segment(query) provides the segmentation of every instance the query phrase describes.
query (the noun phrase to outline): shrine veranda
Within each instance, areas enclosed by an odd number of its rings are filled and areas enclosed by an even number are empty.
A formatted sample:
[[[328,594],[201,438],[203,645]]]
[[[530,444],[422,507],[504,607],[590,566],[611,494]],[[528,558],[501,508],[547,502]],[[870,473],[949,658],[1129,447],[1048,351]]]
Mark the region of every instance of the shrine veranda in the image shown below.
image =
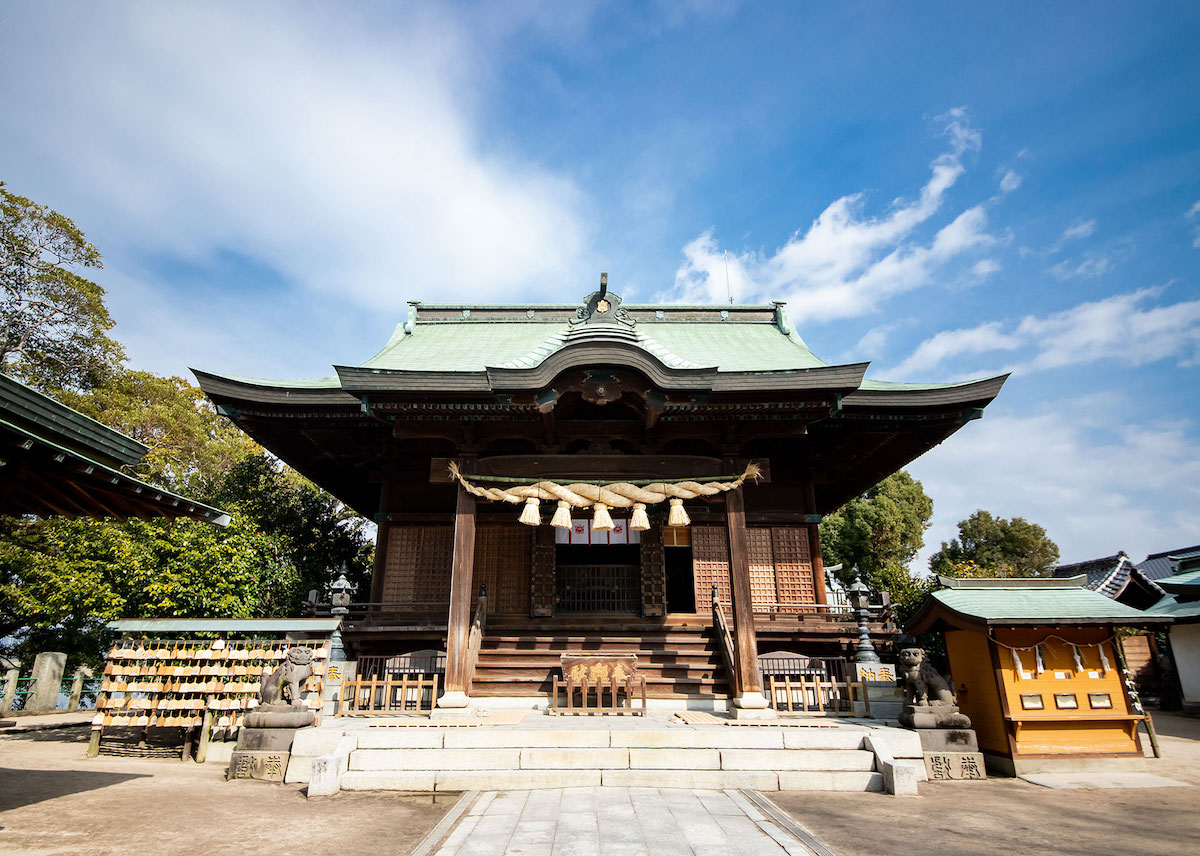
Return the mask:
[[[828,603],[817,525],[821,518],[980,416],[1006,378],[919,386],[866,380],[867,363],[828,365],[814,356],[788,321],[783,303],[755,306],[626,306],[603,286],[579,304],[474,306],[410,303],[407,318],[380,352],[359,366],[335,366],[336,377],[298,381],[270,381],[195,372],[202,387],[221,412],[282,460],[379,525],[372,591],[357,593],[342,623],[342,642],[361,679],[397,674],[396,657],[439,656],[441,706],[467,708],[473,699],[547,699],[560,654],[580,651],[635,652],[650,700],[674,700],[681,707],[762,706],[759,654],[782,651],[840,678],[857,629],[846,606]],[[870,631],[884,644],[896,630],[876,608]],[[716,613],[729,617],[729,645],[723,654]],[[485,490],[518,491],[523,496],[485,502]]]

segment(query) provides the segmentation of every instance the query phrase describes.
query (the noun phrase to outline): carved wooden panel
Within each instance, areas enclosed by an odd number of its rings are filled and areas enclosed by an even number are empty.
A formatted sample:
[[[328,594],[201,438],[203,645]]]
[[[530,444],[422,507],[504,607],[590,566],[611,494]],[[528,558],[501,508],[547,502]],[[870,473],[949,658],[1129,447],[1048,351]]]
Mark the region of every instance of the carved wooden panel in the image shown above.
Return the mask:
[[[778,601],[785,604],[813,603],[815,599],[813,568],[807,529],[801,527],[776,527],[771,530]]]
[[[728,605],[731,601],[729,562],[729,553],[727,533],[723,526],[698,526],[690,526],[692,533],[693,563],[693,574],[695,587],[696,607],[699,612],[707,612],[711,609],[712,587],[715,583],[718,588],[718,597],[721,602]]]
[[[666,580],[664,547],[662,543],[662,527],[656,523],[649,529],[642,533],[640,556],[641,560],[641,606],[643,616],[663,616],[666,611]]]
[[[393,525],[389,527],[382,598],[384,602],[407,605],[448,603],[451,564],[452,528],[447,526],[419,526]]]
[[[777,602],[776,577],[776,569],[772,544],[772,530],[768,528],[748,528],[748,533],[751,600],[755,608],[762,606],[766,607]]]
[[[519,524],[502,525],[485,525],[477,527],[473,577],[473,597],[477,595],[481,583],[487,587],[489,613],[504,614],[529,614],[532,558],[534,528]]]

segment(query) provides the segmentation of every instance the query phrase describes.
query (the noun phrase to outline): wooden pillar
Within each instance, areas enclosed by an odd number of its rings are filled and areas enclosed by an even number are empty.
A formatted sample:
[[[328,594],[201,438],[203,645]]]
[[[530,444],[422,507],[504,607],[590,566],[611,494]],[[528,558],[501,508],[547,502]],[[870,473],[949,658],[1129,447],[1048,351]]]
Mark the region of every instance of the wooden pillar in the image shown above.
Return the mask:
[[[750,581],[749,560],[749,541],[745,518],[744,500],[742,488],[725,493],[730,560],[730,577],[738,676],[741,695],[734,700],[738,717],[753,717],[774,716],[774,711],[767,708],[767,700],[763,695],[759,670]]]
[[[809,546],[813,574],[814,594],[815,602],[820,605],[827,605],[825,577],[818,524],[808,524]]]
[[[474,497],[459,484],[455,520],[447,633],[447,653],[444,695],[437,701],[440,708],[466,708],[469,704],[467,691],[469,680],[467,656],[470,630],[476,526],[476,502]]]
[[[555,528],[544,525],[536,528],[535,543],[532,555],[531,584],[531,617],[552,617],[555,611],[556,593],[556,559]]]
[[[373,603],[382,603],[384,588],[388,550],[392,524],[388,522],[377,522],[377,534],[369,600]]]

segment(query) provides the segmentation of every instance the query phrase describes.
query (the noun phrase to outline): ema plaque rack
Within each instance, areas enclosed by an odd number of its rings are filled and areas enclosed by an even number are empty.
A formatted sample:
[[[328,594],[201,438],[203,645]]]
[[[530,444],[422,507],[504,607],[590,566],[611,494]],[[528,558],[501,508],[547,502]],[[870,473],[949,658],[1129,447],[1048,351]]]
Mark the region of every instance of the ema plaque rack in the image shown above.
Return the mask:
[[[232,640],[221,639],[187,640],[161,638],[135,639],[119,639],[107,654],[87,755],[97,756],[105,727],[142,727],[141,746],[150,727],[184,728],[183,759],[190,754],[193,740],[199,737],[201,749],[196,760],[200,761],[214,729],[235,729],[241,726],[245,712],[257,706],[262,677],[271,673],[284,659],[290,647],[312,648],[314,673],[304,684],[304,703],[320,715],[322,684],[329,655],[327,640],[290,641],[254,639]]]

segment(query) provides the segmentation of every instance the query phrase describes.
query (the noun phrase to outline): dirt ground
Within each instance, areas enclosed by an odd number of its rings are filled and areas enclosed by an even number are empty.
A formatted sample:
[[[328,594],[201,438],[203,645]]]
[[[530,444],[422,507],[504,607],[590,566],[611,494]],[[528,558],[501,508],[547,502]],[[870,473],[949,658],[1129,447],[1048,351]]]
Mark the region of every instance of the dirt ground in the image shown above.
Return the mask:
[[[1157,712],[1154,717],[1164,758],[1148,760],[1151,773],[1190,784],[1184,788],[1055,790],[1012,779],[993,779],[983,782],[930,782],[919,785],[920,798],[901,798],[870,794],[824,794],[792,792],[766,794],[839,856],[959,856],[1048,853],[1058,856],[1079,856],[1195,854],[1200,852],[1200,719]]]
[[[225,782],[223,765],[179,761],[177,751],[164,749],[151,758],[103,754],[95,759],[86,759],[87,727],[0,735],[0,853],[22,856],[117,854],[216,854],[262,852],[407,853],[423,839],[457,798],[350,793],[307,802],[302,786],[243,781]]]

